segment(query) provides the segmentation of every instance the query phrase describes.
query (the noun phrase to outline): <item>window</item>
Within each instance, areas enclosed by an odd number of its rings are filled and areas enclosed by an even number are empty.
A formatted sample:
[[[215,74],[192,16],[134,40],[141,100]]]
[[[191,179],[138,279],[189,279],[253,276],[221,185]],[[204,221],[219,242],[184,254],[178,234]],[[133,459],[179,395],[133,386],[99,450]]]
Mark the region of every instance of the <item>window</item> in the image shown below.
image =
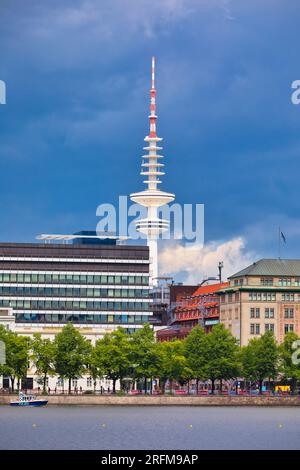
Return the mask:
[[[235,293],[235,302],[238,302],[239,300],[239,293]]]
[[[265,331],[272,331],[274,333],[275,330],[274,325],[275,324],[265,324]]]
[[[92,387],[92,377],[87,377],[87,383],[86,381],[87,385],[87,389],[88,388]]]
[[[291,278],[283,278],[279,279],[279,285],[282,286],[291,286]]]
[[[285,308],[284,311],[284,318],[287,319],[289,318],[292,319],[294,318],[294,308]]]
[[[273,284],[273,278],[261,278],[260,281],[261,285],[268,286],[272,286]]]
[[[294,284],[296,286],[300,286],[300,277],[296,278],[295,277]]]
[[[260,324],[252,324],[254,323],[250,324],[250,334],[253,335],[255,334],[258,335],[260,334]]]
[[[283,293],[282,296],[282,301],[294,301],[294,294],[292,293]]]
[[[293,332],[294,330],[294,325],[292,324],[285,324],[284,326],[284,330],[285,334],[289,332]]]
[[[64,386],[64,382],[63,378],[59,377],[58,377],[56,385],[59,387],[63,387]]]
[[[265,308],[265,318],[274,318],[274,308]]]

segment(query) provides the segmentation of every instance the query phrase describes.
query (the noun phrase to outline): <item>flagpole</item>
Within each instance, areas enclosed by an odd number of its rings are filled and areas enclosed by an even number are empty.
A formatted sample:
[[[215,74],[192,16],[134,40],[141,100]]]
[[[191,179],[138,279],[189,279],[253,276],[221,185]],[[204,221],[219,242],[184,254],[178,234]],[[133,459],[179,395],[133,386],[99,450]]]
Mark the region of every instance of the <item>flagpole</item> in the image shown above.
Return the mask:
[[[281,233],[280,226],[278,229],[278,259],[282,258],[281,257]]]

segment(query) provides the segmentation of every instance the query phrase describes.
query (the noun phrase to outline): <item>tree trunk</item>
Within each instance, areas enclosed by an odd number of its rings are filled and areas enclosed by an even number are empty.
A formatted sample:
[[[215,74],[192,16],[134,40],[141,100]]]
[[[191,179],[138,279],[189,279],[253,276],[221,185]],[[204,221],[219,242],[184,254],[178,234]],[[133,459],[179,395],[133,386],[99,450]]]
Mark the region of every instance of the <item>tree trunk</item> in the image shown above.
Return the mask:
[[[147,377],[144,377],[144,389],[146,395],[147,393]]]
[[[293,377],[291,383],[291,392],[293,396],[295,393],[296,386],[297,380],[296,381],[295,377]]]
[[[165,381],[164,380],[160,381],[163,382],[161,384],[161,388],[162,394],[165,394]]]
[[[47,376],[48,375],[44,374],[43,381],[43,393],[45,396],[46,392],[46,384]]]
[[[211,379],[211,383],[212,387],[211,389],[212,395],[214,395],[215,389],[215,379]]]
[[[94,387],[94,393],[96,393],[96,381],[95,379],[93,383]]]
[[[259,394],[262,395],[262,392],[263,380],[259,380]]]
[[[113,394],[117,393],[116,392],[116,379],[113,379]]]
[[[196,392],[198,396],[199,390],[199,380],[197,377],[196,382]]]
[[[220,391],[222,394],[223,389],[222,391],[223,386],[223,382],[221,378],[220,383]]]
[[[18,378],[17,383],[17,387],[19,393],[20,390],[20,378]]]
[[[187,383],[188,391],[188,396],[190,393],[190,382],[188,379]]]
[[[11,384],[12,392],[14,392],[14,390],[15,378],[13,377],[11,377]]]
[[[71,378],[69,378],[68,381],[68,393],[71,394]]]
[[[173,380],[170,380],[170,392],[172,395],[173,391]]]

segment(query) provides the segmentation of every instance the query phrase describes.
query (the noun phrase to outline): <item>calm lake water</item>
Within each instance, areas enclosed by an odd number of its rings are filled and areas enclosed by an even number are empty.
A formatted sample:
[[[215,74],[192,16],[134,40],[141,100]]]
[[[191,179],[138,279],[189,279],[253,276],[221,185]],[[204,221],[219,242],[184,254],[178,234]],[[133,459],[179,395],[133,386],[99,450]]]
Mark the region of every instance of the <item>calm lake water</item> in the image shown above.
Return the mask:
[[[0,409],[0,449],[94,449],[98,450],[137,449],[166,449],[170,450],[187,449],[300,449],[300,407],[273,408],[237,407],[159,407],[91,406],[51,406],[44,408],[15,408],[3,406]]]

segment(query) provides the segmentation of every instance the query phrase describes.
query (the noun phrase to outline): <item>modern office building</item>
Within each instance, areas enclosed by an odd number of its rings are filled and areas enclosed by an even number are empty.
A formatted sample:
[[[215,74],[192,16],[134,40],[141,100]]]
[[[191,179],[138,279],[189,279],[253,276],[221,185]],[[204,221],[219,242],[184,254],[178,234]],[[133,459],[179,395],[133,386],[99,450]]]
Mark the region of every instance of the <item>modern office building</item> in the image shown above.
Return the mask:
[[[59,328],[68,322],[84,327],[92,326],[103,331],[110,330],[120,325],[131,331],[149,321],[151,314],[149,292],[149,251],[147,246],[135,246],[111,244],[111,240],[100,240],[95,244],[95,235],[92,243],[77,243],[81,234],[73,237],[76,242],[71,244],[17,243],[0,243],[0,308],[10,308],[14,313],[17,331],[29,329],[33,332],[41,329]]]
[[[220,299],[220,320],[239,340],[242,346],[246,345],[250,339],[258,336],[269,330],[273,331],[278,342],[282,342],[286,333],[292,331],[299,335],[300,331],[300,260],[270,259],[262,259],[229,277],[229,286],[219,291]]]

